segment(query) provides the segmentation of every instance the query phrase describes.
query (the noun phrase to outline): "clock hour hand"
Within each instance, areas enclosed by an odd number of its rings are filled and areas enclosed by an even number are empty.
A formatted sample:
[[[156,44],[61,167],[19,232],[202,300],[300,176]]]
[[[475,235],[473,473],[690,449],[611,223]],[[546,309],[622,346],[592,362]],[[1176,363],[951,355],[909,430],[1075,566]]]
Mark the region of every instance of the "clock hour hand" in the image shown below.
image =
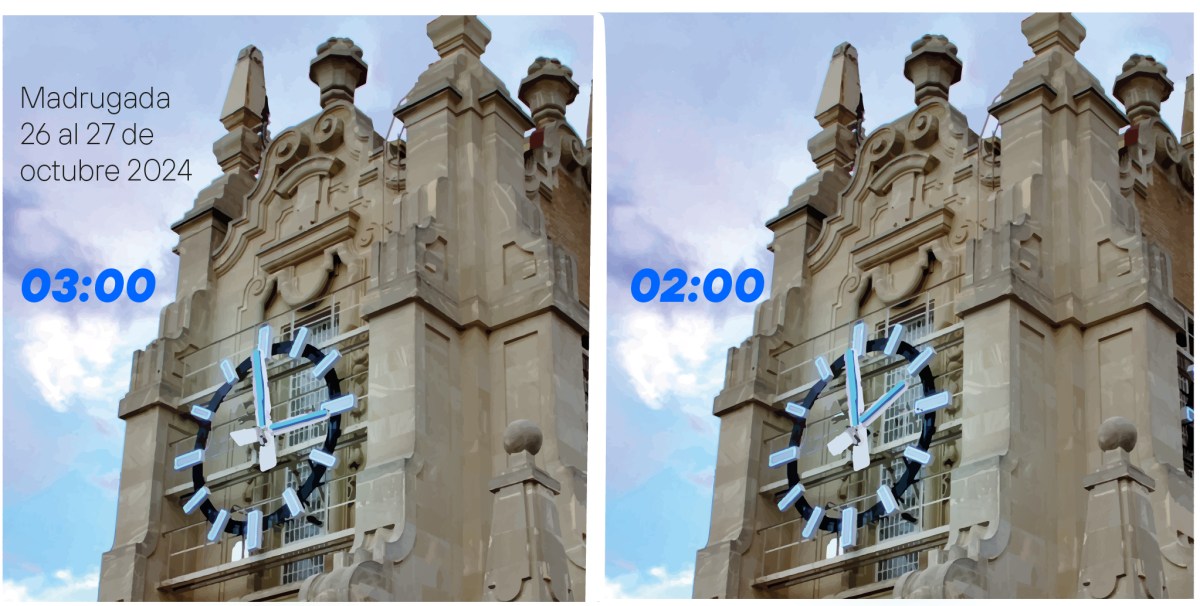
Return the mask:
[[[906,391],[908,387],[907,382],[902,380],[882,395],[868,410],[863,413],[861,423],[864,426],[868,426],[881,415],[890,406],[900,399]]]
[[[274,432],[284,432],[291,431],[302,428],[327,419],[330,413],[327,409],[321,408],[315,411],[299,415],[273,423],[267,428]]]

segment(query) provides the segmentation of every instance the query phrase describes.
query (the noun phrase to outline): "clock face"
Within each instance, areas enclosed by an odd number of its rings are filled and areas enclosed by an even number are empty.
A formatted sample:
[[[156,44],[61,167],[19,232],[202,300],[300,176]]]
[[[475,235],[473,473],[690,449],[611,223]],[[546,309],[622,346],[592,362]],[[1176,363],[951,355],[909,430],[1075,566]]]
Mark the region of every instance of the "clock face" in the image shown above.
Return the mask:
[[[899,324],[893,326],[888,337],[866,341],[866,325],[860,321],[854,325],[850,347],[830,365],[822,356],[815,359],[819,377],[802,402],[789,402],[784,409],[794,421],[788,447],[769,456],[769,466],[787,465],[788,490],[777,505],[781,512],[793,506],[806,521],[801,536],[809,539],[819,530],[839,533],[842,548],[852,547],[856,542],[857,528],[897,513],[900,500],[914,483],[921,468],[933,460],[929,448],[936,430],[935,421],[936,411],[949,405],[950,393],[936,391],[929,363],[936,352],[931,346],[919,351],[904,339],[904,326]],[[857,472],[872,464],[868,429],[909,390],[908,377],[919,377],[921,397],[914,402],[912,414],[923,417],[920,436],[903,450],[904,472],[890,485],[885,483],[878,487],[874,505],[862,512],[853,506],[842,507],[840,517],[830,516],[827,507],[809,505],[797,466],[808,417],[813,405],[828,385],[844,374],[847,405],[847,426],[824,446],[835,456],[845,454]],[[871,401],[864,399],[861,369],[865,363],[899,355],[906,363],[900,376],[891,384],[886,385],[879,398]]]
[[[341,356],[335,348],[324,353],[307,341],[308,328],[297,329],[294,340],[272,343],[269,325],[259,328],[257,345],[248,357],[235,367],[229,360],[222,361],[221,368],[225,379],[206,406],[194,405],[190,413],[199,425],[194,449],[175,458],[175,470],[192,469],[194,492],[182,506],[187,515],[200,511],[211,524],[208,536],[210,542],[218,541],[223,532],[245,537],[245,548],[248,552],[261,548],[263,531],[304,513],[309,497],[320,484],[326,471],[336,464],[335,449],[341,430],[341,414],[356,405],[354,394],[341,394],[334,365]],[[312,469],[307,479],[298,489],[288,486],[282,493],[282,504],[273,513],[254,508],[246,510],[242,519],[233,519],[231,510],[214,505],[203,471],[204,454],[216,412],[226,397],[240,381],[251,380],[255,423],[253,427],[230,431],[230,439],[240,446],[253,445],[257,450],[259,471],[266,473],[277,465],[277,438],[293,431],[319,423],[328,423],[324,444],[309,451],[307,463]],[[273,420],[267,363],[274,356],[285,356],[293,360],[306,360],[312,364],[297,371],[310,373],[314,379],[324,379],[329,399],[315,410],[279,421]]]

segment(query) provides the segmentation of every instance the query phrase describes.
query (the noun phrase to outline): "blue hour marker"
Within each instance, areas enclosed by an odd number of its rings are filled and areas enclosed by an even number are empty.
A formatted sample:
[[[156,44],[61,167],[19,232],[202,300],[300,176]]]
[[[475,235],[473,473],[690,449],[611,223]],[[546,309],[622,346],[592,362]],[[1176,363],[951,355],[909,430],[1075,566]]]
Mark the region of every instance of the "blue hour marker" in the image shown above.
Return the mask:
[[[183,511],[187,514],[191,514],[207,499],[210,494],[210,489],[206,486],[204,486],[191,497],[183,506]]]
[[[247,552],[260,549],[262,546],[262,529],[263,515],[261,511],[257,509],[252,509],[247,512],[245,541],[244,545]]]
[[[911,376],[915,376],[923,370],[936,352],[933,347],[928,347],[919,354],[917,358],[912,361],[906,368],[907,375]]]
[[[922,465],[922,466],[927,465],[932,461],[932,455],[928,452],[924,451],[910,445],[905,448],[903,455],[905,458],[918,463]]]
[[[1184,406],[1182,418],[1184,422],[1189,423],[1194,423],[1194,409],[1189,406]]]
[[[833,373],[828,363],[823,356],[816,356],[815,362],[819,375],[822,380],[828,381],[833,378]]]
[[[803,538],[808,539],[812,538],[818,528],[824,517],[826,511],[820,506],[814,508],[802,532]]]
[[[854,507],[845,507],[842,511],[841,523],[840,527],[841,531],[840,544],[843,550],[853,547],[856,543],[857,537],[857,509]]]
[[[790,402],[785,405],[785,411],[792,416],[798,419],[806,419],[808,411],[801,403]]]
[[[789,490],[778,504],[779,511],[784,511],[795,504],[805,491],[803,484],[798,483]]]
[[[348,394],[326,402],[321,406],[332,415],[336,415],[351,409],[355,407],[356,403],[356,396],[353,394]]]
[[[856,353],[856,354],[861,355],[866,353],[866,329],[865,322],[859,320],[853,327],[853,336],[852,347]]]
[[[319,364],[313,369],[312,376],[315,378],[322,378],[340,357],[340,353],[336,349],[332,349],[327,353]]]
[[[297,494],[292,487],[287,487],[283,493],[283,497],[289,512],[289,518],[293,518],[295,517],[304,511],[303,507],[300,502]]]
[[[214,413],[205,407],[198,405],[194,405],[191,410],[192,416],[203,421],[211,421]]]
[[[794,461],[798,458],[799,448],[795,446],[791,446],[782,450],[769,455],[769,467],[776,467],[780,465]]]
[[[331,469],[336,463],[336,457],[321,450],[313,449],[310,453],[309,458],[313,462]]]
[[[260,328],[258,334],[258,348],[262,353],[264,361],[268,359],[272,356],[271,349],[270,325],[265,325]]]
[[[194,466],[202,462],[204,453],[202,449],[196,449],[183,454],[176,457],[174,461],[174,469],[177,471]]]
[[[881,485],[877,491],[877,494],[884,507],[885,515],[890,515],[898,510],[898,504],[892,492],[891,488],[885,485]]]
[[[948,406],[950,402],[950,396],[948,392],[942,391],[931,396],[919,399],[914,404],[914,414],[925,414]]]
[[[295,336],[288,356],[293,359],[297,358],[302,354],[309,331],[307,327],[301,327],[297,332]]]
[[[237,382],[238,378],[237,374],[233,366],[229,360],[227,359],[221,361],[220,365],[227,384],[233,384]]]
[[[896,354],[900,343],[903,337],[904,329],[903,324],[897,324],[892,329],[884,350],[885,354],[890,356]]]
[[[209,531],[207,536],[208,542],[215,542],[219,539],[220,535],[224,530],[229,520],[229,511],[224,509],[223,509],[218,512],[217,517]]]

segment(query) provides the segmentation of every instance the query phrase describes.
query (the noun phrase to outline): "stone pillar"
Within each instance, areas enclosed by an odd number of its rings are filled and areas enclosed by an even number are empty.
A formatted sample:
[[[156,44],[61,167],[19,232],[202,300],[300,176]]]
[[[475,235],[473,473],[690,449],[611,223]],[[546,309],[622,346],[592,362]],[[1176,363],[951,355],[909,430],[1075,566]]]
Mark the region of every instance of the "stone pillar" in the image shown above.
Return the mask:
[[[505,430],[503,444],[508,457],[508,467],[488,484],[488,488],[493,494],[491,517],[493,521],[487,551],[487,564],[484,576],[484,599],[491,601],[572,601],[567,559],[561,537],[557,509],[553,500],[560,490],[560,484],[536,465],[535,456],[542,447],[542,432],[532,421],[520,419],[512,422]]]
[[[1149,497],[1155,488],[1155,482],[1131,461],[1130,454],[1136,444],[1138,433],[1133,423],[1122,417],[1111,417],[1101,425],[1098,435],[1099,444],[1103,454],[1100,469],[1083,479],[1083,486],[1088,491],[1085,532],[1082,544],[1078,598],[1168,598],[1162,559],[1157,542],[1154,514]]]

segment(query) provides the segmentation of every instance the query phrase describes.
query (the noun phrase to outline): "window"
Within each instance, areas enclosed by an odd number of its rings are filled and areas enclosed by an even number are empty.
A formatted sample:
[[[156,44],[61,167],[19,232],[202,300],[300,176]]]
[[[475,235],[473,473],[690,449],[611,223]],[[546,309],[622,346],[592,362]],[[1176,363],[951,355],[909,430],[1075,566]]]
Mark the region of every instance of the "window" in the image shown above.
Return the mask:
[[[305,513],[284,523],[282,542],[284,545],[317,536],[325,532],[328,504],[325,485],[314,490],[309,497]],[[302,371],[288,376],[288,391],[287,416],[291,417],[314,411],[328,399],[329,395],[323,378],[314,378],[311,373]],[[338,335],[338,314],[335,306],[293,324],[287,331],[289,339],[301,326],[309,329],[308,343],[318,345]],[[303,580],[324,570],[324,554],[284,564],[282,574],[282,583],[286,584]],[[326,430],[325,423],[319,423],[287,433],[287,447],[293,447],[324,435]],[[289,468],[284,471],[287,486],[298,490],[308,478],[311,470],[302,455],[297,466],[299,471]],[[332,474],[328,471],[325,477],[327,483]]]
[[[878,445],[886,444],[895,440],[914,439],[921,432],[922,418],[912,413],[914,404],[922,395],[919,378],[906,378],[904,364],[885,371],[882,389],[907,379],[909,387],[901,398],[886,411],[881,422]],[[921,530],[921,514],[924,502],[920,480],[923,470],[899,502],[900,511],[879,521],[876,527],[876,542],[880,543]],[[904,340],[913,343],[933,333],[933,301],[928,301],[918,309],[890,318],[876,327],[878,338],[886,337],[892,326],[900,323],[904,326]],[[876,582],[893,579],[919,567],[919,553],[910,553],[883,560],[876,565]],[[890,468],[881,469],[881,483],[890,486],[905,472],[906,460],[898,457],[892,461]],[[901,513],[911,516],[912,520],[905,519]]]
[[[1191,314],[1187,314],[1185,330],[1177,333],[1177,367],[1179,392],[1181,412],[1181,420],[1186,407],[1194,407],[1193,374],[1188,370],[1194,363],[1194,320]],[[1184,470],[1189,477],[1193,476],[1194,461],[1193,456],[1194,424],[1183,420],[1181,424],[1183,450],[1182,454]]]

